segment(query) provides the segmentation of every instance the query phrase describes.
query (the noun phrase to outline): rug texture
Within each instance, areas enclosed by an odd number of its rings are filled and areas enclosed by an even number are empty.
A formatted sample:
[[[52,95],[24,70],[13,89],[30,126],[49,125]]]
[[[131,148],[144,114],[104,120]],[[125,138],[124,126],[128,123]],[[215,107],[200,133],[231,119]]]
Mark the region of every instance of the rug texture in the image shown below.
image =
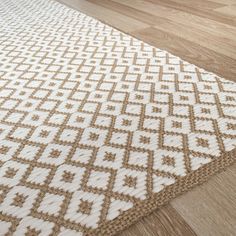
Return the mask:
[[[226,80],[186,62],[177,57],[149,45],[114,29],[90,17],[49,0],[0,0],[0,197],[0,235],[43,235],[77,236],[82,235],[113,235],[165,203],[177,195],[206,180],[213,174],[232,164],[236,157],[236,84]]]

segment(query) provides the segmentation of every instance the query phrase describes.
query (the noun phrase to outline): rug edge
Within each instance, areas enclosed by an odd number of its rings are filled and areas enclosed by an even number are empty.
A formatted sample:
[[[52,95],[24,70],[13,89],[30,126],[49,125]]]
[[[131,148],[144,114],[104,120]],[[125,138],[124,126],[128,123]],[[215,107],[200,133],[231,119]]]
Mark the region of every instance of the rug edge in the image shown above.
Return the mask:
[[[209,180],[215,175],[221,172],[226,170],[226,168],[233,164],[236,160],[236,147],[234,149],[228,152],[224,153],[219,157],[209,163],[204,165],[198,169],[190,173],[184,177],[182,177],[173,184],[166,187],[160,192],[153,195],[151,198],[147,199],[131,209],[126,211],[119,216],[113,220],[101,225],[100,227],[85,234],[87,236],[95,236],[93,235],[102,236],[111,236],[116,234],[126,229],[132,225],[136,223],[142,218],[150,214],[156,210],[160,207],[168,203],[173,199],[198,186],[205,183]]]

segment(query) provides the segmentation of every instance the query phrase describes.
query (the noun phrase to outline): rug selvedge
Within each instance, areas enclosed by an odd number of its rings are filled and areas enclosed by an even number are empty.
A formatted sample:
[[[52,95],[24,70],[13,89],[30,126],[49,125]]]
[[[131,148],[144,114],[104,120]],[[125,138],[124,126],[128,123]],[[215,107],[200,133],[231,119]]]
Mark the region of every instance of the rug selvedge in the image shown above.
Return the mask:
[[[15,2],[4,0],[0,2],[0,18],[3,23],[0,29],[0,223],[0,234],[8,235],[112,235],[128,226],[181,193],[205,181],[212,175],[235,161],[236,129],[236,84],[226,80],[186,62],[179,58],[122,33],[92,18],[52,1],[44,0],[22,0]]]

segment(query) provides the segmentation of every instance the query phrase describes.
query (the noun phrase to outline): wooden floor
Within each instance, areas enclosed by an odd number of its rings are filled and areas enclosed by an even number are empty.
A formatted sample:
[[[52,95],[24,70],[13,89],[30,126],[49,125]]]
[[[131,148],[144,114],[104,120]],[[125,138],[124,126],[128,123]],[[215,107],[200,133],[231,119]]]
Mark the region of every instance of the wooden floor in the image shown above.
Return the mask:
[[[230,80],[236,81],[236,0],[57,0],[63,3],[100,20],[157,47],[168,51],[178,56],[187,61]],[[213,177],[209,182],[193,190],[174,200],[168,205],[150,215],[120,234],[120,236],[191,236],[195,235],[202,236],[232,236],[236,235],[236,165],[233,165],[224,172]]]

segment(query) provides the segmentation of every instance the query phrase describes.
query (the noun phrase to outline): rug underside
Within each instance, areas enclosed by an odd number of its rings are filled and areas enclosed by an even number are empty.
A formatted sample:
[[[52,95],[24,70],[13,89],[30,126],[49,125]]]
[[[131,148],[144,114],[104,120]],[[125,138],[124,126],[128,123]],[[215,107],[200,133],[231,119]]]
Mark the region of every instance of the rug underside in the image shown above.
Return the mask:
[[[99,235],[114,235],[139,219],[178,195],[205,181],[212,175],[234,162],[236,158],[236,84],[188,63],[165,51],[153,47],[79,12],[53,1],[45,0],[0,0],[0,203],[0,235],[58,235],[62,236]]]

